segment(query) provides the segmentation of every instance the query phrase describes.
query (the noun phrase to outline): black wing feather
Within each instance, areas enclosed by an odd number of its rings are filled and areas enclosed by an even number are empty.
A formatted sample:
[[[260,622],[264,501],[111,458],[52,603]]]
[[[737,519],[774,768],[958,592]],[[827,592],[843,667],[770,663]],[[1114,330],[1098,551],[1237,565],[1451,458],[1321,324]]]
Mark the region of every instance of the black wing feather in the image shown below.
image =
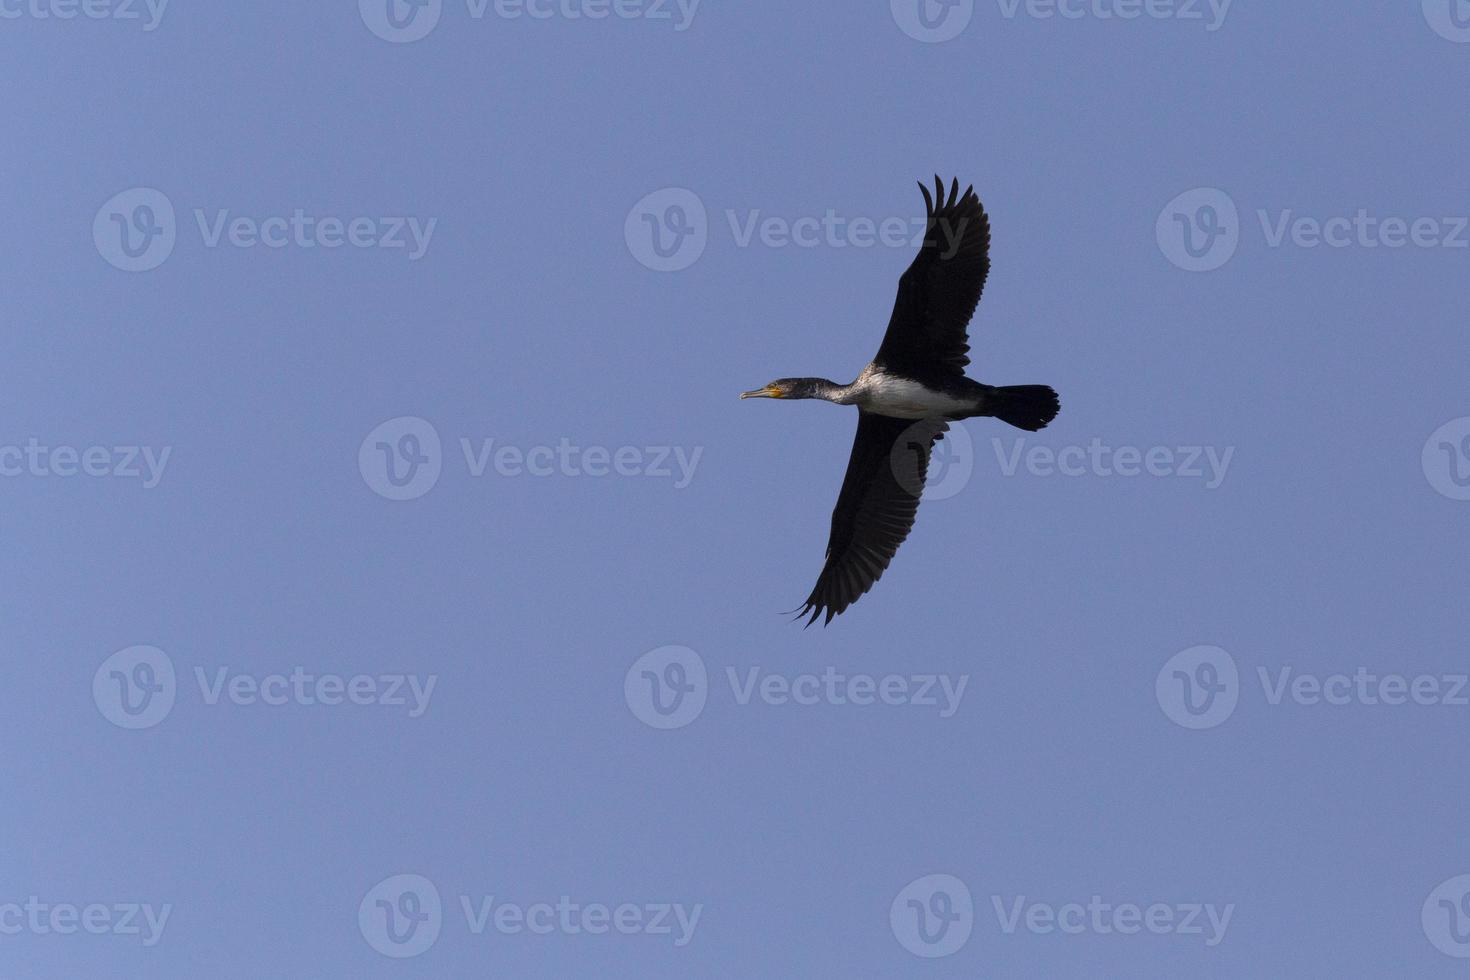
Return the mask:
[[[960,196],[956,179],[946,195],[942,182],[936,175],[936,196],[920,182],[928,216],[924,243],[914,261],[901,278],[891,320],[874,363],[885,370],[924,381],[942,381],[962,374],[969,361],[967,328],[977,306],[989,272],[990,227],[988,216],[971,186]]]
[[[824,626],[869,590],[886,569],[913,526],[933,446],[947,429],[947,423],[939,420],[908,421],[861,412],[847,471],[833,514],[825,564],[815,586],[798,615],[809,615],[808,626],[825,613]]]

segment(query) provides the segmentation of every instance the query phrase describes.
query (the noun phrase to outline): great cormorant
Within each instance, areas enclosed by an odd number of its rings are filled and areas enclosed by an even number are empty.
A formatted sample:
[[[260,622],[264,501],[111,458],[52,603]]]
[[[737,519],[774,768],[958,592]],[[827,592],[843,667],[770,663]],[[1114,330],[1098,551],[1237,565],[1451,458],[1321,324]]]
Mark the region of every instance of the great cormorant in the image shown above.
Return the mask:
[[[913,526],[933,446],[953,421],[980,416],[996,417],[1023,430],[1038,431],[1050,423],[1060,410],[1057,393],[1045,384],[995,387],[968,379],[963,372],[969,362],[967,328],[989,274],[989,220],[972,186],[960,195],[956,178],[946,195],[942,180],[935,176],[935,195],[921,182],[927,215],[926,235],[918,255],[902,277],[887,332],[875,357],[851,384],[841,385],[821,378],[786,378],[742,394],[740,398],[819,399],[859,408],[859,422],[846,474],[833,514],[825,564],[798,617],[810,614],[807,626],[825,613],[824,626],[869,590],[884,571]]]

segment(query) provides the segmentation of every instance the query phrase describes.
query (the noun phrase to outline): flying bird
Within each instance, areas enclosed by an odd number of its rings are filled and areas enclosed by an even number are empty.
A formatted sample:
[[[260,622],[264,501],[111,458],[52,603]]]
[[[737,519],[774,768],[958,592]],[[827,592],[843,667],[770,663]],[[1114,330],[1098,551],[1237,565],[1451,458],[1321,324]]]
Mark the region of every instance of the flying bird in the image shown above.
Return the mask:
[[[825,615],[824,626],[869,591],[881,576],[913,526],[933,447],[951,422],[974,417],[994,417],[1026,431],[1039,431],[1052,421],[1060,410],[1057,392],[1045,385],[991,386],[966,378],[964,370],[969,363],[967,327],[977,306],[989,272],[990,224],[972,185],[961,196],[956,178],[946,194],[942,180],[936,176],[934,194],[920,181],[927,212],[926,232],[919,254],[901,277],[890,322],[878,352],[852,383],[843,385],[821,378],[783,378],[742,394],[741,398],[818,399],[859,408],[858,425],[846,473],[833,514],[825,562],[816,583],[797,617],[808,616],[807,627]]]

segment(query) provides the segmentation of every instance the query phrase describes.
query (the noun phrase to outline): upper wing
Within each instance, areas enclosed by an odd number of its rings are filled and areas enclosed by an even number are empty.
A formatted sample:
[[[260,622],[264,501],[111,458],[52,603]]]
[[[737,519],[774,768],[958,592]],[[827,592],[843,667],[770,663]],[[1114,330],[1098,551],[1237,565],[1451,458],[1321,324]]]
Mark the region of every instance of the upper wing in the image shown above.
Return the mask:
[[[952,183],[947,202],[942,182],[936,177],[936,199],[921,182],[928,215],[926,234],[920,252],[900,280],[895,306],[883,343],[873,361],[882,368],[919,379],[960,375],[969,361],[967,327],[979,301],[989,270],[990,223],[972,186],[959,196],[957,179]]]
[[[947,422],[937,420],[909,421],[861,412],[847,472],[833,514],[825,564],[815,586],[798,615],[810,615],[807,626],[825,613],[824,626],[869,590],[884,571],[913,526],[934,442],[947,430]]]

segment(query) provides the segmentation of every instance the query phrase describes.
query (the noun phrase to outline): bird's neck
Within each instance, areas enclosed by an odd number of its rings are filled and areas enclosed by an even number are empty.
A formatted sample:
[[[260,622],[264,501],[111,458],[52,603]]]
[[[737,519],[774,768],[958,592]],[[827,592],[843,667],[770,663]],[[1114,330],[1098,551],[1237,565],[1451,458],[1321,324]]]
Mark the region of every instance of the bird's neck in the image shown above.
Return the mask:
[[[823,400],[839,404],[852,404],[850,396],[853,385],[840,385],[832,381],[821,378],[806,378],[801,380],[797,391],[790,397]]]

